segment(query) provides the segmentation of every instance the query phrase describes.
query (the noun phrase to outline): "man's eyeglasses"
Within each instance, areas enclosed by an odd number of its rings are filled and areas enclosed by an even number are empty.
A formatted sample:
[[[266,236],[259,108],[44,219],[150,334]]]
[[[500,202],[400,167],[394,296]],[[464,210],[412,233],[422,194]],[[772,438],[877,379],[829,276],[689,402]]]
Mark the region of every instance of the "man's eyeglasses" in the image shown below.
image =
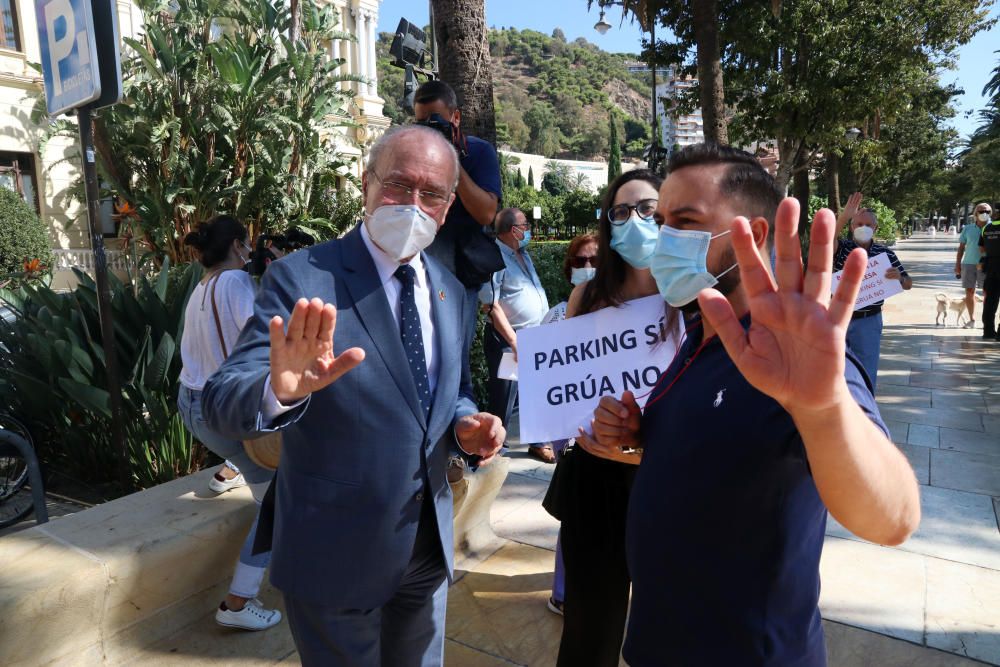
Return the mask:
[[[579,269],[584,268],[589,264],[592,268],[597,268],[598,264],[597,256],[587,256],[577,255],[570,258],[570,267]]]
[[[630,219],[633,210],[643,219],[651,219],[656,210],[658,203],[658,199],[645,199],[640,201],[635,205],[620,204],[610,208],[607,214],[608,220],[615,225],[622,225]]]
[[[405,201],[411,199],[414,193],[418,194],[420,204],[430,210],[438,210],[450,201],[450,195],[428,190],[417,190],[399,182],[383,180],[372,170],[371,175],[382,185],[383,195],[394,201]]]

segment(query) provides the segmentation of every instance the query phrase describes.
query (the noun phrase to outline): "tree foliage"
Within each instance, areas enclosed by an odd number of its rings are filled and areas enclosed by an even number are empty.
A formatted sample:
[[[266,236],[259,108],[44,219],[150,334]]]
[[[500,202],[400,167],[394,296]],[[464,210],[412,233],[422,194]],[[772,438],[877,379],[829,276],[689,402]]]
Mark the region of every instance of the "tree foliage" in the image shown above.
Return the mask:
[[[609,114],[609,131],[610,153],[608,163],[608,183],[613,182],[617,177],[621,175],[621,149],[616,120],[613,112]]]
[[[987,104],[979,113],[981,123],[971,137],[961,156],[961,161],[952,181],[952,190],[955,198],[970,202],[987,201],[993,205],[994,210],[1000,209],[1000,146],[1000,57],[990,79],[984,88],[983,94],[988,97]]]
[[[99,172],[112,194],[137,210],[131,233],[155,254],[185,259],[182,237],[195,225],[222,211],[237,216],[256,232],[309,222],[315,193],[335,185],[346,162],[336,147],[350,121],[346,108],[350,96],[341,90],[340,62],[329,59],[328,42],[351,37],[338,31],[333,7],[308,3],[301,5],[299,40],[289,40],[290,16],[285,4],[276,0],[138,0],[145,20],[141,37],[126,39],[123,66],[124,101],[99,112],[94,126]]]
[[[607,159],[610,146],[607,119],[608,104],[618,109],[626,127],[625,154],[637,158],[650,142],[648,85],[643,76],[629,72],[625,62],[636,59],[634,55],[608,53],[582,38],[570,43],[557,27],[550,36],[538,31],[509,28],[489,31],[489,46],[494,80],[497,145],[513,151],[540,154],[548,158],[585,159]],[[384,113],[396,123],[409,122],[409,117],[401,108],[402,70],[391,65],[388,50],[393,34],[381,33],[378,46],[380,89],[386,101]]]
[[[22,198],[19,194],[0,185],[0,287],[13,287],[31,275],[49,271],[52,267],[53,257],[46,227],[32,208]]]

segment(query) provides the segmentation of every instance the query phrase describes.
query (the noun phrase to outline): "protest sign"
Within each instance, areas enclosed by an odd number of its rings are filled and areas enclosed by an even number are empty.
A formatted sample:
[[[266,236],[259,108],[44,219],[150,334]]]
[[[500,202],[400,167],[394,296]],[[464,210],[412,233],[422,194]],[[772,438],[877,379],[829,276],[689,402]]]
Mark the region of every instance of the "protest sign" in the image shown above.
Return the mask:
[[[602,309],[596,312],[541,326],[524,329],[517,332],[520,421],[520,442],[537,443],[574,437],[579,426],[587,427],[602,396],[620,397],[625,390],[632,390],[641,408],[645,405],[646,397],[674,356],[680,323],[679,314],[672,331],[668,330],[665,303],[658,294],[628,302],[619,307]]]
[[[869,258],[860,290],[854,307],[855,311],[901,293],[903,289],[899,279],[886,279],[885,274],[892,266],[887,254],[882,253]],[[831,283],[831,291],[835,292],[839,285],[844,271],[840,271],[833,274],[833,279]]]

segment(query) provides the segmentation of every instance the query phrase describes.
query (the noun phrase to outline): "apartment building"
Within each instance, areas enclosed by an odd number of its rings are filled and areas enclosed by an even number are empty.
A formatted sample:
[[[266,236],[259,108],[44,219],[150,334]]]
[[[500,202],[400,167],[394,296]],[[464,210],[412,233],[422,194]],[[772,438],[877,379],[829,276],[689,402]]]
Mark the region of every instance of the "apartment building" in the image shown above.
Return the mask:
[[[700,107],[687,114],[678,113],[677,102],[682,95],[697,84],[697,79],[687,75],[680,75],[672,67],[667,80],[657,87],[657,99],[663,101],[664,109],[659,116],[662,145],[672,153],[675,148],[681,148],[704,141],[704,124]]]

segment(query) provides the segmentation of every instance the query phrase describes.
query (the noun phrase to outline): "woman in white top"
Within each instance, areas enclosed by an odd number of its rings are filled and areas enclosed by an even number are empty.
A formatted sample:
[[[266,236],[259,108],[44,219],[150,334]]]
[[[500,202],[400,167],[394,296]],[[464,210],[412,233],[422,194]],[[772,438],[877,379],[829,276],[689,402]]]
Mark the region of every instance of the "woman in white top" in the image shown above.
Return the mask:
[[[255,284],[249,274],[241,270],[248,260],[249,250],[247,228],[231,217],[222,215],[202,224],[185,238],[185,243],[197,250],[206,274],[193,291],[186,307],[184,330],[181,342],[182,367],[178,405],[181,416],[189,431],[211,451],[237,465],[259,506],[273,473],[252,462],[245,452],[241,441],[224,437],[209,430],[202,415],[201,392],[209,377],[218,369],[234,346],[243,327],[252,314],[255,295]],[[256,517],[243,545],[228,594],[215,614],[219,625],[251,630],[262,630],[277,624],[281,618],[280,611],[264,609],[256,598],[270,559],[270,553],[251,554],[258,521]]]

